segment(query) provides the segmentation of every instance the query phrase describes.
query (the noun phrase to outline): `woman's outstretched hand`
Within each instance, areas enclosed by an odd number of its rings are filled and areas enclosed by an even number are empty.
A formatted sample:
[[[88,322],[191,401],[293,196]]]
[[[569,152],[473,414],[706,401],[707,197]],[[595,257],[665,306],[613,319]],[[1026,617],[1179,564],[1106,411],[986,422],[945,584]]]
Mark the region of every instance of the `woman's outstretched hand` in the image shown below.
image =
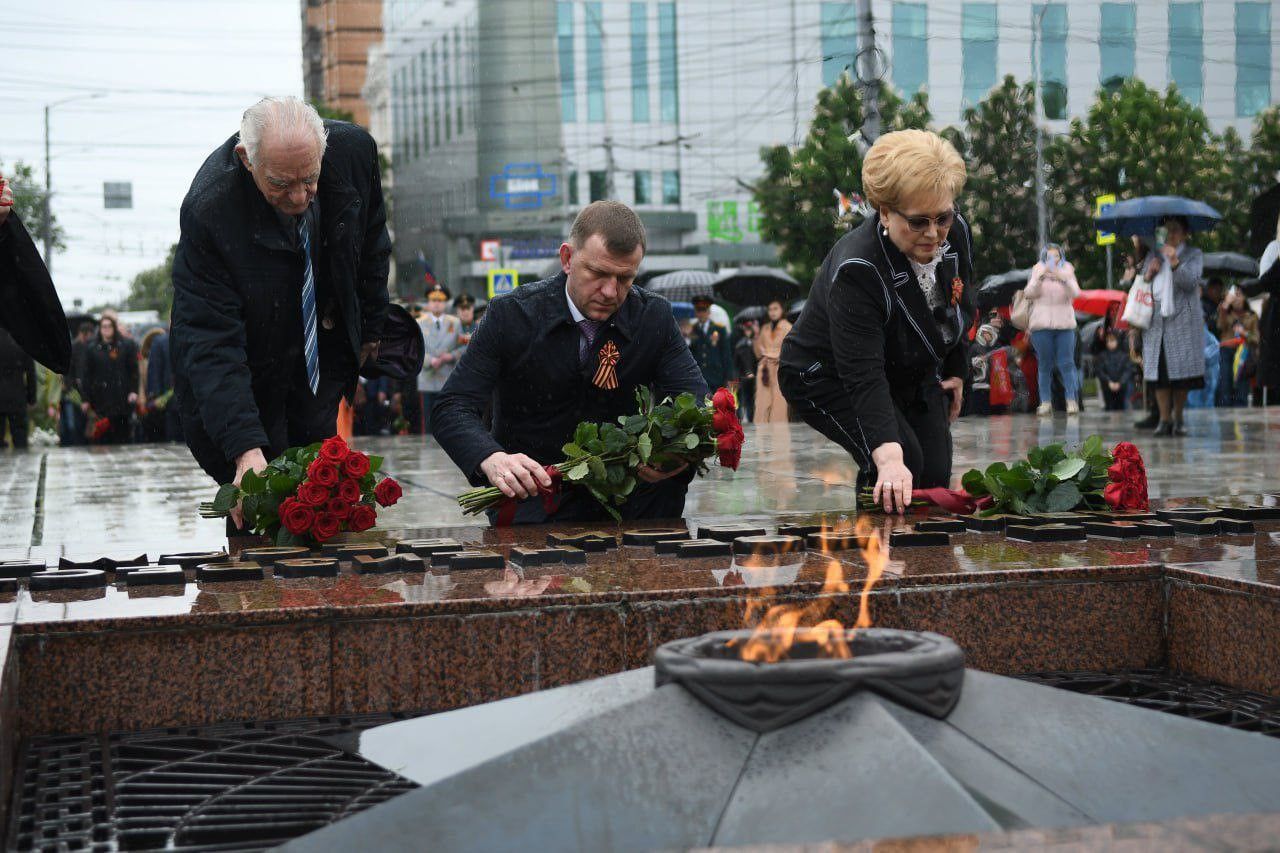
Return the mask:
[[[883,505],[885,512],[904,514],[911,503],[913,479],[911,472],[903,462],[901,445],[896,443],[887,443],[878,447],[871,455],[877,471],[877,480],[873,490],[872,499],[874,503]]]

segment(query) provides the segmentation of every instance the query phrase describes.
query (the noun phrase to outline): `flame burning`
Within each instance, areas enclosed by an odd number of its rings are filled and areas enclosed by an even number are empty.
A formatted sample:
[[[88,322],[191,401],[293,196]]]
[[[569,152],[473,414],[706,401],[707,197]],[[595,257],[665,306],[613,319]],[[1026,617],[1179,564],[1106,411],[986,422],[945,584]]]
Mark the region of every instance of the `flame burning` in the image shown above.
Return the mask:
[[[806,647],[812,647],[814,656],[826,658],[852,658],[845,627],[837,619],[822,618],[832,604],[832,597],[849,593],[849,585],[844,579],[840,560],[828,558],[824,583],[820,595],[803,606],[792,604],[774,604],[759,615],[765,603],[764,598],[752,598],[748,603],[744,619],[749,626],[755,623],[753,634],[741,645],[740,656],[745,662],[774,663],[788,658],[800,632]],[[870,628],[872,623],[869,608],[869,593],[881,576],[888,561],[888,551],[882,548],[880,532],[863,516],[856,521],[855,534],[862,543],[861,552],[868,566],[868,574],[861,593],[855,629]],[[773,590],[764,590],[765,595],[771,595]]]

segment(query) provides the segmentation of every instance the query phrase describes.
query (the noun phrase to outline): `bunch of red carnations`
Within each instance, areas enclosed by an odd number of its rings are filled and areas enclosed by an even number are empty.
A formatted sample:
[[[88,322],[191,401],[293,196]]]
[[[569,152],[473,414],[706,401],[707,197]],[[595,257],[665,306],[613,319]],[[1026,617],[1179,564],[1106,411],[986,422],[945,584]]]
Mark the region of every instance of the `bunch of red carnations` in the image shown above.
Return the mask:
[[[323,543],[342,532],[363,532],[376,526],[378,506],[387,507],[396,503],[403,493],[396,480],[379,472],[383,459],[350,448],[341,437],[335,436],[322,442],[303,447],[289,448],[260,472],[246,471],[239,486],[227,484],[220,487],[213,501],[201,505],[202,517],[227,517],[236,505],[240,504],[247,530],[269,537],[275,545],[311,545]]]

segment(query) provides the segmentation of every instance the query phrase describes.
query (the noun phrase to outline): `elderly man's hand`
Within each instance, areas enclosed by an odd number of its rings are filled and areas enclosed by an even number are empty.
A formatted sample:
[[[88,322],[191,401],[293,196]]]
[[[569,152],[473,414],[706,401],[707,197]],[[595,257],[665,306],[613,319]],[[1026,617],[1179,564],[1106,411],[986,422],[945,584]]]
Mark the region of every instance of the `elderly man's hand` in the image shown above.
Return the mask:
[[[359,367],[363,367],[366,362],[371,358],[376,359],[380,342],[376,341],[364,343],[361,348],[359,363]]]
[[[651,484],[657,483],[673,477],[687,470],[689,463],[685,462],[674,468],[668,470],[646,465],[637,466],[636,473],[637,477],[644,482]]]
[[[539,493],[539,487],[550,488],[553,481],[540,463],[524,454],[509,454],[502,452],[495,452],[484,460],[480,465],[480,469],[492,485],[498,488],[506,497],[523,499]]]
[[[0,226],[4,223],[14,203],[14,197],[11,186],[1,173],[0,176]]]
[[[236,457],[233,484],[239,487],[246,472],[252,469],[255,473],[265,469],[268,463],[261,449],[254,448]],[[231,519],[240,530],[244,528],[244,518],[241,506],[238,501],[236,506],[232,508],[230,515]]]

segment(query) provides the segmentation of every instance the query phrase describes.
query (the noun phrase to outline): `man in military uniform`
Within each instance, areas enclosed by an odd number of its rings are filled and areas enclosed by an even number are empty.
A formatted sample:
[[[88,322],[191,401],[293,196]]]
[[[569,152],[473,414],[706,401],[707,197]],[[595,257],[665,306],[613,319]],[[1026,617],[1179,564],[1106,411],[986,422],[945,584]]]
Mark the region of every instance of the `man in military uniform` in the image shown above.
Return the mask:
[[[494,299],[435,404],[433,423],[436,439],[473,485],[492,485],[516,501],[511,523],[605,520],[606,512],[585,490],[568,487],[556,505],[545,504],[538,491],[553,485],[543,466],[558,462],[579,421],[606,423],[636,412],[636,388],[649,386],[658,400],[690,391],[700,400],[709,392],[679,331],[667,299],[631,286],[645,251],[645,231],[637,214],[621,202],[599,201],[586,206],[574,221],[568,242],[560,247],[562,273]],[[692,470],[684,465],[668,471],[641,465],[636,472],[639,483],[619,512],[627,519],[681,517]],[[484,428],[483,413],[492,400],[494,416],[492,432]]]
[[[704,297],[699,297],[693,300],[695,311],[695,320],[690,339],[690,350],[709,388],[713,390],[725,386],[734,374],[729,330],[713,321],[710,316],[711,299]]]
[[[421,402],[422,432],[427,435],[432,434],[432,412],[435,399],[443,388],[464,348],[460,342],[461,326],[457,318],[446,313],[449,297],[447,290],[438,283],[431,286],[426,293],[428,313],[418,320],[424,338],[425,358],[417,386]]]

